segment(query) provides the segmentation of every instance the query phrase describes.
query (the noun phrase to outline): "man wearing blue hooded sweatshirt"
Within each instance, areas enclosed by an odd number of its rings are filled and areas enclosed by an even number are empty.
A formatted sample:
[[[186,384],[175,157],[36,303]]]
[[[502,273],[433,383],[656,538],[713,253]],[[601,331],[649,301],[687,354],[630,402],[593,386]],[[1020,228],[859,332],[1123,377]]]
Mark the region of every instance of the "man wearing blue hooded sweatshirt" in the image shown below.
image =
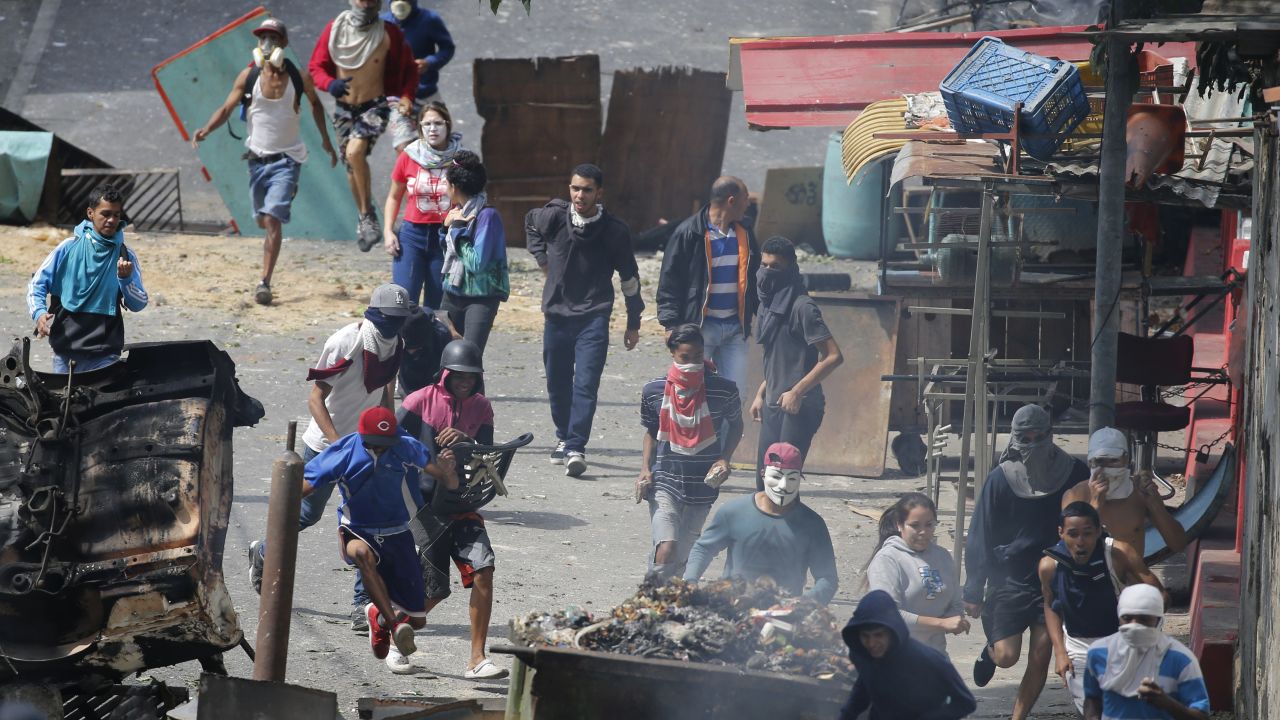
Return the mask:
[[[399,26],[411,48],[418,74],[418,84],[412,113],[408,115],[401,114],[396,106],[392,106],[389,123],[393,145],[398,155],[408,145],[418,138],[418,118],[424,105],[433,100],[439,100],[439,72],[454,56],[455,44],[441,16],[433,10],[419,7],[417,0],[394,0],[390,5],[389,12],[382,13],[382,19]]]
[[[48,337],[54,354],[53,369],[55,373],[86,372],[104,367],[118,360],[124,344],[123,308],[138,313],[149,303],[135,254],[124,245],[124,195],[110,184],[97,187],[88,195],[85,220],[76,227],[72,236],[61,243],[48,255],[30,281],[27,296],[28,309],[40,337]]]
[[[864,596],[842,634],[858,676],[849,699],[841,711],[840,720],[855,720],[869,709],[868,720],[954,720],[968,716],[977,709],[975,699],[945,654],[910,637],[897,605],[888,593],[876,589]]]

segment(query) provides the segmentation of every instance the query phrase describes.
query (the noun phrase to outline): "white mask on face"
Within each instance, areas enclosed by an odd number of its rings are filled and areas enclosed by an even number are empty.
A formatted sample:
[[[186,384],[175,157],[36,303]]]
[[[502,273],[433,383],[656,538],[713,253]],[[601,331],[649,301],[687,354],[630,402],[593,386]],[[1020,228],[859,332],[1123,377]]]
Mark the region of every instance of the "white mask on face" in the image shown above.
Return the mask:
[[[410,3],[404,0],[394,0],[390,5],[390,11],[397,20],[405,20],[411,13],[413,8]]]
[[[1109,487],[1107,498],[1117,500],[1126,498],[1132,494],[1133,486],[1131,474],[1128,468],[1101,468],[1101,476],[1107,480]]]
[[[693,373],[702,371],[704,367],[704,363],[691,363],[687,364],[683,363],[673,363],[673,366],[679,371],[683,373]]]
[[[263,40],[258,46],[254,48],[252,52],[255,65],[260,68],[267,63],[278,69],[283,66],[285,57],[283,48],[277,45],[272,41]]]
[[[786,470],[776,467],[770,466],[765,468],[763,481],[764,491],[771,501],[781,506],[785,506],[798,499],[798,490],[800,482],[803,478],[803,474],[797,470]]]
[[[1157,628],[1138,623],[1129,623],[1119,626],[1119,631],[1123,640],[1134,649],[1141,651],[1149,650],[1157,645],[1163,633]]]

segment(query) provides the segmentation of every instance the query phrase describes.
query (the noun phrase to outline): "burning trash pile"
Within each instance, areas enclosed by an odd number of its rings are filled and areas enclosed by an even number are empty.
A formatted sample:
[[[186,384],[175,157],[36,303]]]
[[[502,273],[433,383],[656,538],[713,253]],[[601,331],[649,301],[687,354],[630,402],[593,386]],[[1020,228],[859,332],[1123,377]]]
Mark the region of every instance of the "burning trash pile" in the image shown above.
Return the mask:
[[[635,595],[613,609],[607,617],[595,617],[576,606],[554,613],[534,611],[511,620],[511,641],[527,646],[556,646],[645,657],[741,666],[745,669],[786,673],[823,679],[852,680],[854,673],[835,618],[825,607],[809,599],[789,597],[766,577],[751,583],[740,580],[723,580],[697,584],[674,578],[665,585],[642,584]]]

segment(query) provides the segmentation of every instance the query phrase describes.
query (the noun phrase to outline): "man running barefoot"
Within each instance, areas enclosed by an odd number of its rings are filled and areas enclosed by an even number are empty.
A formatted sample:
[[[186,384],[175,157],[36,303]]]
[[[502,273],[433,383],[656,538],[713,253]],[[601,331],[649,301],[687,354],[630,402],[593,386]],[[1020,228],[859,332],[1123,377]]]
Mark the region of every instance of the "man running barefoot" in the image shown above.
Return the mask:
[[[382,234],[372,205],[371,178],[368,157],[375,143],[388,127],[391,101],[396,98],[401,114],[410,115],[418,83],[418,74],[412,51],[399,27],[380,18],[381,0],[349,0],[350,7],[327,25],[319,36],[309,64],[309,71],[316,86],[326,89],[337,101],[333,120],[339,139],[339,149],[347,168],[352,194],[360,216],[357,227],[358,245],[365,253],[382,240]]]

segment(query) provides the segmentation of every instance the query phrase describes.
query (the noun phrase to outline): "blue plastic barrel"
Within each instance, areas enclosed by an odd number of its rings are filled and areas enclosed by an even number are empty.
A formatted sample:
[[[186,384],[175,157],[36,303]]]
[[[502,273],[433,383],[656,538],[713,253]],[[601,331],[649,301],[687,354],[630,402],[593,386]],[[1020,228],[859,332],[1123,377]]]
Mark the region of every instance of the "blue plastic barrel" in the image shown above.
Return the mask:
[[[880,255],[880,240],[883,217],[883,188],[885,177],[895,155],[891,153],[884,158],[870,162],[860,170],[852,183],[847,182],[842,164],[841,132],[830,136],[824,167],[822,215],[823,236],[829,253],[837,257],[864,260],[878,259]]]

